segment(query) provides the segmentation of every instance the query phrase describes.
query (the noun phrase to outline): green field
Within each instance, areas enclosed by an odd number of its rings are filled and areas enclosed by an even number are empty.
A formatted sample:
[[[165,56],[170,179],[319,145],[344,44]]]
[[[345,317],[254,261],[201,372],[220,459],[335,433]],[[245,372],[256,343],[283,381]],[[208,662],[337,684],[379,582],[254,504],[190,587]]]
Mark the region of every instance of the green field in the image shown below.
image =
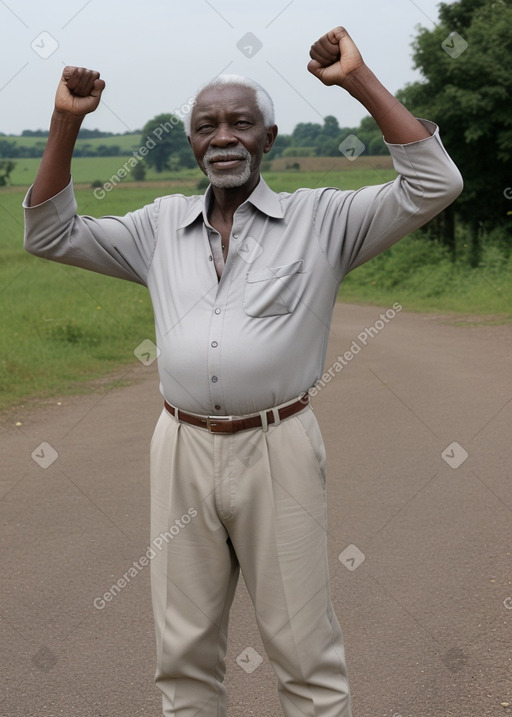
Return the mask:
[[[122,154],[128,155],[137,150],[141,145],[141,133],[117,135],[109,137],[101,137],[77,140],[76,144],[77,150],[87,146],[93,149],[103,146],[108,146],[117,145]],[[19,147],[36,148],[39,150],[44,149],[47,141],[45,137],[13,136],[0,136],[0,140],[4,140]],[[17,159],[14,161],[21,161]]]
[[[115,135],[104,137],[99,137],[87,139],[78,139],[76,143],[77,148],[87,144],[96,147],[103,145],[118,145],[122,151],[129,152],[141,145],[141,133],[133,133],[124,135]],[[14,142],[19,146],[34,147],[46,145],[46,137],[22,136],[7,135],[0,138],[12,143]]]
[[[96,180],[103,183],[119,171],[128,160],[127,156],[121,157],[78,157],[73,159],[73,179],[76,184],[90,184]],[[25,186],[31,183],[36,174],[41,159],[33,158],[26,159],[15,159],[16,166],[11,175],[11,186]],[[190,177],[199,179],[202,175],[199,169],[183,170],[178,173],[169,171],[158,174],[153,169],[147,169],[146,181],[168,182],[173,181],[185,181]],[[123,185],[132,182],[131,176],[127,176],[123,181]]]
[[[366,184],[386,182],[396,176],[392,168],[372,168],[370,162],[349,163],[338,160],[339,170],[328,167],[320,170],[298,171],[271,171],[264,174],[266,180],[274,191],[293,191],[301,187],[337,186],[344,189],[357,188]],[[115,175],[129,157],[78,157],[73,160],[73,180],[76,185],[90,185],[97,179],[103,184]],[[156,188],[156,196],[163,193],[179,191],[188,194],[196,192],[196,183],[204,176],[199,169],[193,169],[176,171],[165,171],[159,174],[154,169],[147,169],[146,182],[138,184],[141,189],[145,184],[154,183],[161,185]],[[11,187],[25,187],[33,181],[40,163],[40,159],[15,159],[16,166],[11,175]],[[115,189],[120,189],[134,182],[128,175]],[[117,205],[117,199],[112,198],[113,206]]]
[[[476,268],[469,266],[469,258],[464,253],[464,237],[459,238],[460,258],[455,264],[451,261],[446,251],[426,239],[418,232],[403,239],[390,249],[348,275],[343,282],[340,294],[341,299],[347,302],[391,307],[396,300],[408,311],[433,312],[446,315],[446,319],[455,323],[468,323],[492,325],[512,323],[512,258],[509,253],[492,244],[483,249],[480,265]]]
[[[21,204],[27,186],[0,189],[0,287],[2,306],[0,374],[0,410],[17,405],[25,400],[84,390],[92,379],[102,377],[124,365],[138,365],[133,351],[145,338],[154,339],[153,318],[146,288],[32,257],[22,249],[23,219]],[[509,260],[493,246],[488,249],[478,270],[470,269],[463,261],[454,266],[437,246],[420,236],[407,238],[387,252],[348,276],[342,287],[342,300],[391,306],[397,300],[405,309],[483,315],[483,321],[509,321],[512,316],[512,268]],[[79,212],[98,216],[102,214],[122,214],[152,201],[157,196],[170,192],[197,193],[196,184],[201,175],[198,169],[161,178],[158,183],[123,183],[99,201],[88,184],[104,160],[91,159],[74,162]],[[391,169],[365,167],[362,162],[359,168],[352,165],[348,171],[270,172],[265,177],[275,191],[292,191],[297,187],[336,186],[351,188],[385,181],[395,176]],[[39,160],[26,160],[30,163],[24,175],[26,185],[34,175]],[[103,168],[105,177],[118,166],[119,158],[110,158]]]

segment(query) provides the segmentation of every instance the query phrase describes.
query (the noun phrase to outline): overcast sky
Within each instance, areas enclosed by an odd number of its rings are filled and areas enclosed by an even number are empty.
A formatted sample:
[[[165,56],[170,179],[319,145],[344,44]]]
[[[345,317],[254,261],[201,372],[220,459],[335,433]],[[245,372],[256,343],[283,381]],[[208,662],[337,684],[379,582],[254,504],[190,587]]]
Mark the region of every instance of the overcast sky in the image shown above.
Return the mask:
[[[263,85],[274,98],[277,122],[282,133],[290,133],[297,122],[320,122],[328,113],[336,116],[341,126],[356,126],[366,112],[340,89],[326,87],[306,71],[311,43],[337,25],[345,25],[359,47],[365,60],[392,93],[420,76],[412,69],[411,46],[419,25],[432,29],[438,19],[438,0],[255,0],[251,1],[235,0],[117,0],[0,0],[0,25],[2,32],[0,75],[0,132],[17,135],[24,129],[47,129],[58,79],[65,64],[90,67],[99,71],[107,84],[100,108],[86,119],[83,126],[117,133],[139,129],[153,116],[180,108],[202,83],[223,71],[251,76]]]

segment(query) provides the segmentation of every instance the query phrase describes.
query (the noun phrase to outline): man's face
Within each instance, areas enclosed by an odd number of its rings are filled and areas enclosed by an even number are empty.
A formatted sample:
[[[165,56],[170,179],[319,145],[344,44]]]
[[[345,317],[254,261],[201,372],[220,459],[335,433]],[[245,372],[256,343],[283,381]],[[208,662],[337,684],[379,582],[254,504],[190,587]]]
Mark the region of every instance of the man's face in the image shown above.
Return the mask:
[[[255,92],[251,88],[234,85],[207,88],[198,96],[192,112],[190,142],[196,160],[214,187],[233,188],[256,183],[263,154],[271,149],[277,132],[277,127],[265,128],[261,111],[257,106]]]

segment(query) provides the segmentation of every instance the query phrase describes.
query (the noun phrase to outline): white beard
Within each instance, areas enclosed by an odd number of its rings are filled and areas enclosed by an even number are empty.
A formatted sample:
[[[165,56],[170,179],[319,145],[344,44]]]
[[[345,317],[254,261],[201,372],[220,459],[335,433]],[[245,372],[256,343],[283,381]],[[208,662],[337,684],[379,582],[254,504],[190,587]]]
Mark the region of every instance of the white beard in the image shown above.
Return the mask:
[[[203,159],[204,165],[207,176],[212,186],[220,188],[232,188],[242,186],[249,180],[251,171],[251,155],[246,149],[238,149],[235,151],[227,149],[218,150],[208,150]],[[212,157],[218,158],[222,156],[230,157],[235,155],[244,160],[244,164],[241,169],[230,171],[223,170],[217,171],[210,159]]]

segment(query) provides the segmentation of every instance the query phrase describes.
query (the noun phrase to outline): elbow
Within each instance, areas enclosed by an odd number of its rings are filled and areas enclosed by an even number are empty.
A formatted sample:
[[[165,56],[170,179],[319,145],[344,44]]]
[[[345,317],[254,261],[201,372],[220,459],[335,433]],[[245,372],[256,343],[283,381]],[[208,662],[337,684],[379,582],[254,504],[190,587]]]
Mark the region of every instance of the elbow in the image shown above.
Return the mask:
[[[23,247],[25,251],[32,255],[40,257],[44,255],[44,250],[40,242],[34,241],[30,234],[25,230],[23,242]]]
[[[436,214],[442,211],[452,204],[460,195],[463,190],[464,185],[462,175],[456,166],[452,165],[447,168],[443,175],[438,177],[436,185],[431,187],[431,193],[429,192],[432,199],[432,208],[436,210]]]
[[[23,246],[24,250],[30,254],[34,255],[38,255],[38,254],[36,246],[32,243],[26,232],[25,231],[23,242]]]
[[[464,187],[463,177],[458,169],[454,164],[452,173],[448,183],[447,190],[447,206],[455,201],[459,197],[462,192]]]
[[[42,258],[53,259],[61,253],[60,249],[62,245],[62,236],[60,232],[53,231],[44,227],[26,226],[24,232],[23,247],[25,251],[32,255]]]

